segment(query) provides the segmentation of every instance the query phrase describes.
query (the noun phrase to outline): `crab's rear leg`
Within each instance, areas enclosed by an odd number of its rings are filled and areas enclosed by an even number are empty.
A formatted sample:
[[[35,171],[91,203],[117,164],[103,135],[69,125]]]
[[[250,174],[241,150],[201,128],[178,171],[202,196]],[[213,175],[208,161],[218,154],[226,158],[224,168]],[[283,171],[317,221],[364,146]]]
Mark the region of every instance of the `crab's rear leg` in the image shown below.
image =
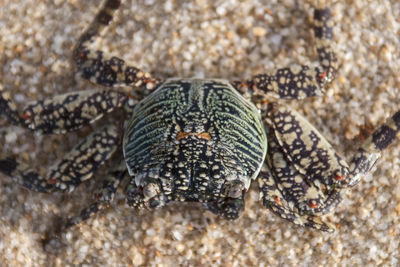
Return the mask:
[[[318,56],[319,63],[312,65],[297,65],[293,67],[282,68],[270,73],[256,75],[246,82],[236,82],[235,84],[239,90],[244,94],[248,94],[252,96],[260,97],[263,99],[270,97],[285,99],[301,99],[313,96],[319,96],[323,94],[325,85],[333,80],[336,74],[337,64],[337,59],[332,47],[332,43],[333,33],[330,19],[331,15],[330,9],[321,7],[314,10],[314,28],[315,44]]]
[[[91,134],[82,142],[72,149],[69,153],[65,155],[63,159],[51,167],[50,171],[46,178],[42,177],[27,164],[20,161],[11,156],[0,153],[0,171],[1,172],[13,178],[15,182],[31,190],[42,192],[50,192],[58,190],[65,191],[73,191],[79,184],[88,179],[94,174],[115,151],[120,139],[118,128],[114,126],[107,126]]]
[[[161,81],[161,80],[151,77],[151,75],[135,67],[128,64],[123,60],[117,57],[109,55],[102,51],[94,49],[92,46],[101,33],[105,30],[113,18],[114,13],[117,11],[121,4],[121,0],[105,0],[102,5],[93,21],[80,37],[74,51],[74,60],[76,61],[79,71],[84,78],[101,85],[114,87],[121,86],[133,86],[142,88],[145,92],[154,89]]]

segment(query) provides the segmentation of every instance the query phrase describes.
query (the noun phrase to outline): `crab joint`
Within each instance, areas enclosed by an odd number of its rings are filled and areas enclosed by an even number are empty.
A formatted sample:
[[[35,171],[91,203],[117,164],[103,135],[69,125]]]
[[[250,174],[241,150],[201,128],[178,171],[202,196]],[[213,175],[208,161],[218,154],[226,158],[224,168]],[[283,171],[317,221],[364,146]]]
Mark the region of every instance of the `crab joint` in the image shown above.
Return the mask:
[[[326,70],[322,71],[319,75],[319,78],[320,80],[324,80],[325,79],[327,75],[327,71]]]
[[[32,114],[29,112],[25,112],[21,114],[20,113],[20,117],[24,120],[28,120],[32,118]]]
[[[344,180],[344,176],[343,175],[339,173],[340,174],[336,174],[335,177],[335,178],[337,181],[341,181]]]
[[[280,198],[278,196],[274,196],[274,199],[275,203],[279,204],[277,205],[282,205]]]

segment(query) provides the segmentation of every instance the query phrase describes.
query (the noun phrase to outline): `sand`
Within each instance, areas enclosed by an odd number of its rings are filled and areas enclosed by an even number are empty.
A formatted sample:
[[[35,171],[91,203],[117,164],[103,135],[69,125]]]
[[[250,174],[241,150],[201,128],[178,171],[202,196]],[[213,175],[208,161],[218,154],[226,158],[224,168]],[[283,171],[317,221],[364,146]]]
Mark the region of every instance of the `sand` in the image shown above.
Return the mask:
[[[90,202],[93,193],[100,185],[105,168],[71,194],[56,193],[47,195],[28,191],[13,183],[11,178],[0,175],[0,266],[276,266],[399,266],[400,252],[400,142],[385,151],[375,168],[373,175],[368,175],[353,189],[346,194],[344,200],[336,210],[325,219],[339,227],[333,234],[298,227],[276,216],[260,204],[256,183],[252,186],[247,195],[246,210],[241,218],[234,222],[228,222],[215,216],[198,205],[172,205],[156,211],[135,211],[126,206],[122,188],[110,208],[67,232],[62,237],[64,246],[49,253],[41,247],[41,237],[54,223],[57,216],[67,217],[73,215]],[[127,1],[100,45],[104,50],[113,52],[159,77],[213,77],[244,80],[255,74],[296,63],[311,63],[315,58],[310,23],[313,13],[310,1],[239,1],[173,0],[162,1],[147,0],[143,1]],[[286,103],[297,110],[313,123],[341,154],[349,158],[360,143],[360,137],[365,130],[377,126],[400,107],[400,3],[396,0],[389,1],[379,0],[334,1],[330,6],[332,10],[337,54],[340,64],[339,75],[323,97]],[[101,1],[56,0],[52,1],[0,1],[0,81],[13,95],[20,108],[29,100],[42,99],[60,93],[96,88],[75,74],[75,67],[71,59],[71,49],[82,31],[92,19]],[[48,167],[91,131],[114,118],[106,118],[91,126],[65,136],[41,136],[19,127],[10,126],[4,118],[0,118],[0,148],[17,155],[44,175]]]

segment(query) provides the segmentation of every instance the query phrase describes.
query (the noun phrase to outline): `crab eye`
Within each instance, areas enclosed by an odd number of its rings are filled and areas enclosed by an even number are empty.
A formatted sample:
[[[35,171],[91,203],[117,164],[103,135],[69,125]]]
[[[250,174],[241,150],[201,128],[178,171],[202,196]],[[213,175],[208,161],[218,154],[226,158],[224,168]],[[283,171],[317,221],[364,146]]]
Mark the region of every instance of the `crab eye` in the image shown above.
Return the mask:
[[[237,182],[232,185],[231,186],[228,193],[228,197],[233,198],[240,198],[242,195],[243,188],[243,184],[241,182]]]
[[[149,183],[143,187],[143,194],[145,198],[152,198],[156,196],[160,191],[158,184],[154,183]]]

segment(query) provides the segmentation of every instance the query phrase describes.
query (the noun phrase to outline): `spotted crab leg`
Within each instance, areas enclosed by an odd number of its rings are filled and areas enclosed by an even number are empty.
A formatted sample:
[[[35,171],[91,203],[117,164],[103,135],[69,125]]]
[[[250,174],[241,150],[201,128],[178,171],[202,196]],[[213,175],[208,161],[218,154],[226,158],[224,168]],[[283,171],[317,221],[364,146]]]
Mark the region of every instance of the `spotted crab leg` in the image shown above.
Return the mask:
[[[351,179],[349,182],[349,186],[353,186],[357,184],[363,176],[369,172],[372,168],[381,155],[381,152],[398,139],[400,139],[400,111],[398,111],[382,125],[371,134],[358,149],[357,153],[353,157],[350,162],[350,175]]]
[[[111,112],[116,108],[124,107],[128,105],[133,107],[136,101],[121,93],[108,90],[92,90],[73,92],[55,96],[42,101],[34,101],[27,105],[20,114],[8,91],[5,91],[0,83],[0,113],[6,116],[10,122],[16,125],[21,125],[31,130],[46,134],[54,133],[58,134],[76,130],[99,119],[107,113]]]
[[[97,50],[91,47],[99,36],[107,27],[112,20],[115,12],[117,11],[121,4],[121,0],[105,0],[93,21],[81,36],[74,50],[74,58],[77,64],[79,71],[84,78],[89,80],[94,83],[106,86],[116,87],[121,86],[135,86],[147,91],[154,89],[160,84],[161,80],[151,77],[150,74],[128,64],[123,60],[117,57],[109,55],[99,50]]]
[[[102,188],[100,192],[95,195],[95,201],[89,206],[83,209],[80,214],[74,217],[68,219],[64,225],[61,230],[71,227],[89,218],[99,211],[104,209],[108,207],[111,201],[113,200],[118,187],[123,178],[126,173],[126,167],[125,163],[121,157],[119,164],[108,172]]]
[[[13,178],[15,182],[31,190],[41,192],[50,192],[58,190],[71,192],[81,183],[85,180],[89,179],[104,163],[114,152],[119,144],[120,138],[118,128],[114,126],[107,126],[91,134],[82,142],[72,149],[69,153],[65,155],[63,159],[51,167],[50,171],[46,179],[39,175],[36,171],[32,170],[28,164],[23,163],[11,156],[0,153],[0,171],[1,172]]]
[[[0,114],[5,114],[9,120],[15,124],[24,126],[34,131],[47,134],[54,133],[63,133],[77,129],[90,123],[100,118],[105,114],[121,107],[128,102],[128,97],[120,93],[109,90],[94,90],[74,92],[56,96],[42,101],[36,101],[29,104],[19,113],[14,102],[7,91],[0,87]],[[118,129],[113,126],[109,126],[88,136],[84,141],[77,146],[58,163],[54,165],[46,178],[42,177],[28,165],[2,152],[0,156],[0,171],[10,176],[19,184],[34,191],[49,192],[56,190],[65,190],[72,191],[79,183],[88,178],[109,158],[116,148],[119,138]]]
[[[278,99],[302,99],[307,97],[318,96],[322,95],[324,91],[324,86],[335,78],[337,66],[337,59],[332,48],[332,42],[333,34],[331,22],[331,14],[330,9],[321,7],[314,10],[314,28],[315,43],[319,61],[318,65],[299,65],[292,67],[282,68],[270,73],[256,75],[249,80],[243,83],[238,81],[234,83],[240,92],[246,95],[259,96],[263,99],[271,97]]]
[[[285,198],[285,193],[280,186],[280,184],[276,182],[277,178],[271,171],[267,166],[259,173],[258,181],[260,192],[260,198],[264,206],[282,218],[291,222],[297,225],[308,227],[327,232],[333,232],[334,227],[330,224],[322,221],[321,217],[310,214],[300,214],[295,208],[292,202],[294,200]],[[297,178],[296,175],[289,177],[283,177],[282,180],[292,181]],[[301,194],[300,192],[305,190],[300,189],[299,192]],[[297,194],[292,197],[297,197]]]
[[[297,224],[308,226],[325,231],[331,231],[331,226],[321,221],[320,216],[329,212],[341,202],[343,193],[348,188],[353,186],[366,174],[371,170],[384,149],[397,140],[400,136],[400,110],[396,113],[385,123],[376,130],[372,134],[361,146],[351,160],[349,166],[344,160],[312,125],[307,122],[301,115],[287,107],[276,104],[271,104],[265,121],[268,126],[268,141],[269,147],[267,159],[264,166],[267,170],[262,173],[259,178],[259,185],[263,204],[282,217]]]

